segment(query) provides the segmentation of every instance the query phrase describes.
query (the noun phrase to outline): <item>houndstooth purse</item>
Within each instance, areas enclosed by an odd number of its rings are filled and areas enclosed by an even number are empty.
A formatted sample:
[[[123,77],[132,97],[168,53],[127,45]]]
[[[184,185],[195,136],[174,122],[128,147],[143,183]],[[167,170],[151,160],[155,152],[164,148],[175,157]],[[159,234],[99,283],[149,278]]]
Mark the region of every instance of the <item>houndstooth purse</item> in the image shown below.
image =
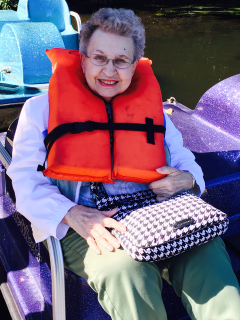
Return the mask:
[[[108,196],[102,184],[96,183],[92,183],[91,188],[93,194],[95,194],[95,202],[98,210],[109,210],[118,207],[118,212],[112,217],[127,227],[127,231],[124,234],[113,229],[112,232],[119,241],[124,249],[134,260],[151,262],[166,259],[181,253],[195,246],[200,245],[226,232],[229,222],[226,214],[208,204],[188,191],[158,203],[156,200],[156,196],[151,190],[138,192],[131,194]]]

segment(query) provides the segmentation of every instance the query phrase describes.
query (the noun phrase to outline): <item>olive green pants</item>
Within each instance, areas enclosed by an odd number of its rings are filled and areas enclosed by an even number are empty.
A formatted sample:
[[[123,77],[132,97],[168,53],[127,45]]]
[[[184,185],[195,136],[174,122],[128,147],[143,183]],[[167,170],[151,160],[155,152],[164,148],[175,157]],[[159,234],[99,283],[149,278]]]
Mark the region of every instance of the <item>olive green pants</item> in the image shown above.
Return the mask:
[[[65,263],[65,267],[87,280],[92,289],[98,293],[98,300],[105,311],[115,320],[167,320],[167,315],[161,298],[162,282],[162,277],[172,285],[176,293],[181,299],[191,319],[206,320],[240,320],[240,289],[223,242],[220,238],[217,238],[174,257],[155,263],[140,262],[134,261],[122,248],[111,252],[102,249],[102,255],[96,255],[88,246],[85,240],[71,229],[62,241],[61,240]]]

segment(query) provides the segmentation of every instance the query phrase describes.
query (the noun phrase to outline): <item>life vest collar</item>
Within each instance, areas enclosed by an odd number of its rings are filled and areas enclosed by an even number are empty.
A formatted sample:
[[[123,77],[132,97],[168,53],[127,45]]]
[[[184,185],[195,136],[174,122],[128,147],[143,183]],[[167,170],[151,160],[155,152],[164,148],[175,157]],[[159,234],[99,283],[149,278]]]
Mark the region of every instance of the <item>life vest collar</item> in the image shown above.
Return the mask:
[[[145,58],[140,60],[137,66],[130,85],[126,91],[112,98],[112,107],[113,123],[108,123],[106,108],[104,101],[90,90],[85,81],[85,77],[81,68],[81,57],[77,51],[62,49],[53,49],[47,52],[55,70],[49,84],[49,134],[45,141],[48,151],[47,169],[43,171],[46,176],[59,179],[68,180],[106,182],[114,183],[112,179],[117,179],[135,182],[148,183],[159,179],[163,176],[156,171],[157,168],[166,165],[166,160],[164,148],[164,136],[162,100],[159,85],[151,69],[149,60]],[[112,171],[111,166],[110,139],[109,130],[114,130],[114,139],[113,150],[114,162]]]

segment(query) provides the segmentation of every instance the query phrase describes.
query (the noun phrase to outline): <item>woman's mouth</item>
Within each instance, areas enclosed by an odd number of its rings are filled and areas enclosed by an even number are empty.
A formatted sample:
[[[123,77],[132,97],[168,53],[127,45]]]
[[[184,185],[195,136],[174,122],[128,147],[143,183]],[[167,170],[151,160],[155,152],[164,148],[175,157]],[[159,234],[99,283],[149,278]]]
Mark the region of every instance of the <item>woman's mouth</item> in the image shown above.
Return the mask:
[[[98,79],[99,83],[104,86],[113,86],[117,84],[119,82],[115,80],[110,80]]]

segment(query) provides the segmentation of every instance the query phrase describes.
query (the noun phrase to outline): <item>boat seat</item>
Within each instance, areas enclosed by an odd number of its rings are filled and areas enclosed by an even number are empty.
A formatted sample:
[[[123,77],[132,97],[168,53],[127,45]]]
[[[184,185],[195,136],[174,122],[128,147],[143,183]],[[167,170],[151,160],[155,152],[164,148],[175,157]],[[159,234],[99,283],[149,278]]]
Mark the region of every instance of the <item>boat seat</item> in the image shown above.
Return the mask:
[[[68,270],[63,270],[63,262],[61,254],[61,246],[58,240],[55,246],[54,240],[48,239],[49,252],[43,244],[36,244],[32,236],[30,222],[17,212],[8,195],[7,194],[0,197],[0,231],[1,235],[0,240],[0,288],[7,303],[12,319],[31,320],[37,320],[41,319],[48,320],[52,319],[57,320],[63,320],[67,319],[76,320],[111,320],[99,305],[96,294],[88,285],[85,281]],[[61,277],[66,280],[64,286],[64,281],[60,282]],[[59,301],[59,294],[64,298]],[[66,315],[65,312],[65,301],[66,303]],[[57,282],[57,286],[53,285]]]
[[[52,237],[48,237],[48,252],[43,244],[36,244],[34,241],[29,221],[17,212],[14,204],[15,200],[14,192],[12,188],[11,180],[8,178],[6,194],[4,184],[0,187],[0,230],[1,235],[0,240],[0,288],[7,303],[12,306],[9,312],[14,312],[13,319],[23,319],[32,320],[45,319],[64,320],[68,319],[75,320],[110,320],[110,318],[100,306],[98,302],[96,293],[90,288],[85,280],[66,269],[64,270],[62,253],[60,242]],[[163,292],[162,294],[169,320],[190,320],[180,300],[175,294],[171,286],[164,282]],[[4,181],[5,174],[4,167],[7,168],[11,161],[12,145],[18,121],[17,118],[10,126],[6,134],[0,134],[0,160],[3,165],[0,169],[0,181]],[[235,252],[228,248],[228,252],[231,258],[234,270],[240,281],[240,257]]]
[[[7,92],[16,92],[20,94],[27,95],[30,93],[36,94],[42,90],[44,85],[48,88],[48,83],[52,74],[52,65],[45,53],[46,49],[59,48],[64,48],[74,50],[79,50],[79,34],[81,30],[81,20],[78,14],[73,12],[70,13],[68,6],[65,0],[20,0],[17,11],[0,10],[0,85],[1,89]],[[71,16],[73,21],[77,31],[74,30],[71,23]]]
[[[9,10],[0,10],[0,32],[5,23],[11,23],[36,22],[50,22],[54,24],[57,28],[61,34],[65,47],[71,49],[78,49],[78,33],[73,28],[71,24],[70,14],[68,6],[66,0],[37,0],[39,1],[31,0],[19,0],[17,11]]]
[[[11,181],[5,172],[11,162],[13,140],[18,122],[18,117],[8,128],[6,135],[0,133],[0,181],[6,182],[6,188],[4,183],[0,186],[0,230],[1,234],[0,247],[0,287],[7,304],[13,306],[13,311],[9,310],[11,314],[19,319],[39,319],[40,314],[44,319],[64,320],[68,319],[75,320],[85,320],[89,319],[94,320],[110,320],[110,318],[100,306],[97,300],[97,295],[88,285],[85,280],[79,277],[68,270],[64,270],[62,251],[60,241],[52,237],[47,238],[48,252],[43,244],[36,244],[33,237],[30,222],[24,217],[20,213],[16,212],[15,203],[15,196]],[[17,283],[19,278],[24,279],[21,290],[19,292],[19,283]],[[27,292],[32,292],[31,299],[28,298]],[[65,307],[67,304],[67,311]]]

